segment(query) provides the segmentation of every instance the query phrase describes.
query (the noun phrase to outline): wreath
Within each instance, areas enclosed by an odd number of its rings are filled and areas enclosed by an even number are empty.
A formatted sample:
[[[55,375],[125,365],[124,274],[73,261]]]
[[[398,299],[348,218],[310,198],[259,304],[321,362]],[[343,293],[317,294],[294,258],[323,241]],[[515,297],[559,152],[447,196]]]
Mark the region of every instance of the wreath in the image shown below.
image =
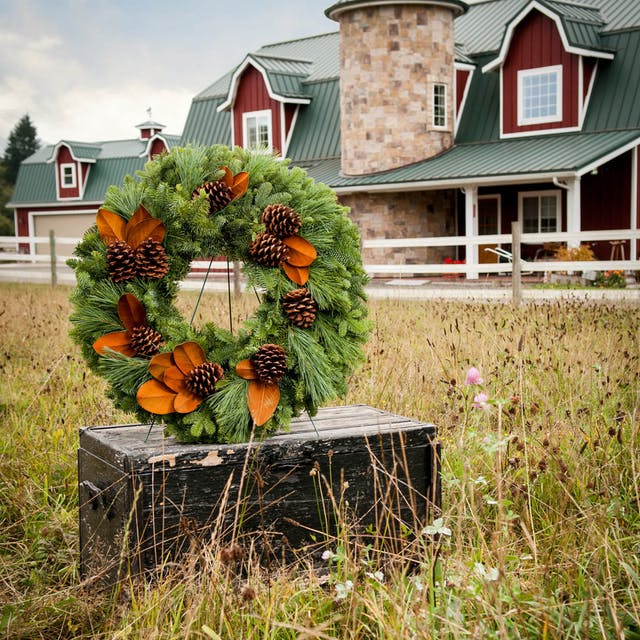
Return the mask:
[[[135,177],[127,176],[121,186],[110,186],[93,227],[87,231],[69,263],[76,273],[77,286],[72,295],[71,335],[91,369],[108,381],[108,394],[118,408],[135,414],[141,423],[163,422],[167,433],[184,442],[247,442],[257,426],[258,437],[288,428],[291,418],[305,410],[313,417],[320,405],[347,393],[347,379],[364,357],[362,347],[370,332],[363,288],[368,280],[362,266],[358,231],[329,188],[310,179],[304,170],[264,153],[215,146],[177,148],[150,161]],[[248,288],[254,289],[259,300],[257,311],[234,333],[211,322],[198,328],[181,316],[175,305],[180,283],[188,274],[193,260],[224,255],[229,261],[242,261]]]

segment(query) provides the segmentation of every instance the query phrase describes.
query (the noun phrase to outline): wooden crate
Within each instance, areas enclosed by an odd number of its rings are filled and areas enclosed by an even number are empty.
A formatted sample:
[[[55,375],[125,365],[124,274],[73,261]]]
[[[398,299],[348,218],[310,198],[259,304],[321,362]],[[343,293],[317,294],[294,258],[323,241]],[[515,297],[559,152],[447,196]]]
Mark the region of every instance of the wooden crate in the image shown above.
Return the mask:
[[[426,518],[433,518],[441,503],[435,426],[361,405],[321,409],[313,420],[304,416],[291,422],[291,430],[252,444],[220,445],[186,445],[164,437],[160,426],[132,425],[82,428],[78,455],[81,576],[98,577],[111,584],[127,571],[140,572],[174,560],[180,554],[211,542],[234,540],[245,546],[252,544],[263,554],[272,554],[290,560],[301,554],[321,554],[340,522],[349,524],[355,532],[395,531],[399,537],[424,525]]]

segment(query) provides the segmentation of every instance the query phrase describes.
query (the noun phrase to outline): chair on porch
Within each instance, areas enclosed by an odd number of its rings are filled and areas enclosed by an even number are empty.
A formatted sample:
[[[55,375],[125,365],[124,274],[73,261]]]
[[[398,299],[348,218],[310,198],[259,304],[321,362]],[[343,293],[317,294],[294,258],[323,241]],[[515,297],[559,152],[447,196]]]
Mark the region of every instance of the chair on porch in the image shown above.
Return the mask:
[[[493,248],[489,247],[485,247],[484,250],[495,254],[500,258],[506,259],[509,263],[513,263],[513,254],[505,249],[498,247]],[[525,271],[527,268],[528,262],[520,258],[521,274],[530,274],[533,272],[531,270]]]

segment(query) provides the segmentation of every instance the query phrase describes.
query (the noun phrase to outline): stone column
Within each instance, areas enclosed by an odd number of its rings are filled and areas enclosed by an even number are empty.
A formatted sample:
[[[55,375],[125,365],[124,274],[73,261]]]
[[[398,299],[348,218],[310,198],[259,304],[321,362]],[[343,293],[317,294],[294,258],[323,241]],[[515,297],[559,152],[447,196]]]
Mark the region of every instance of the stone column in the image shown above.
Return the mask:
[[[328,16],[340,22],[340,86],[342,170],[345,175],[360,175],[387,170],[430,158],[453,145],[454,15],[465,10],[464,4],[455,0],[405,2],[365,0],[361,2],[339,2],[326,11]],[[444,85],[445,105],[444,123],[434,123],[434,85]]]

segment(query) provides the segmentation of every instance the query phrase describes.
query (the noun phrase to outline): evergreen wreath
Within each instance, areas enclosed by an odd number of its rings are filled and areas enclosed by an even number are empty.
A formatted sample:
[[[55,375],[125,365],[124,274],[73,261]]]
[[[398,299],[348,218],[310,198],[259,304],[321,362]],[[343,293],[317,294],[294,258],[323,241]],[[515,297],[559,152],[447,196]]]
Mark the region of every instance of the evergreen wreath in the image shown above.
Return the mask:
[[[177,148],[152,160],[136,178],[127,175],[122,185],[110,187],[93,227],[87,231],[69,263],[76,272],[77,286],[72,295],[71,334],[91,369],[107,380],[110,396],[118,408],[135,414],[140,422],[149,424],[161,417],[167,433],[184,442],[247,442],[256,426],[258,438],[288,427],[291,419],[305,409],[313,417],[320,405],[347,393],[347,379],[363,358],[362,346],[370,332],[363,288],[368,279],[362,267],[358,231],[330,188],[313,181],[303,170],[265,153],[215,146]],[[174,305],[180,283],[189,272],[191,260],[219,256],[243,262],[243,273],[261,301],[255,314],[235,333],[210,323],[198,328],[183,318]]]

